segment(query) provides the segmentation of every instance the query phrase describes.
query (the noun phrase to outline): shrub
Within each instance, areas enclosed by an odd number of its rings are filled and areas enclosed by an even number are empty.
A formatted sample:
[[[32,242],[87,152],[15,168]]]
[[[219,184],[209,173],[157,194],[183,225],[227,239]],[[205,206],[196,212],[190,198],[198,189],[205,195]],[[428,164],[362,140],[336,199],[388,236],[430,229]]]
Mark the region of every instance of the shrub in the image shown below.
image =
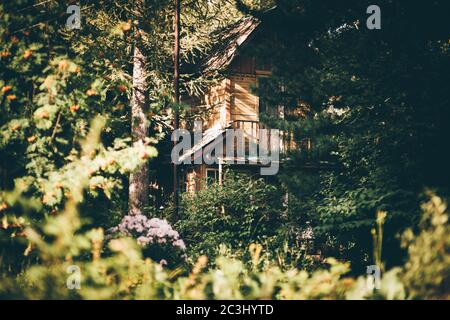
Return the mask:
[[[450,226],[448,222],[447,204],[436,195],[429,193],[430,200],[422,205],[423,215],[420,225],[421,233],[415,236],[412,230],[406,231],[403,236],[403,245],[408,248],[409,259],[405,266],[405,271],[402,277],[403,281],[407,287],[410,298],[431,299],[450,299]]]
[[[220,244],[225,244],[233,252],[233,256],[241,258],[248,259],[247,249],[251,243],[261,243],[274,259],[279,254],[288,252],[282,248],[287,247],[302,252],[296,240],[299,234],[289,227],[286,215],[286,208],[283,203],[284,193],[280,188],[265,182],[263,178],[254,178],[244,174],[239,174],[226,170],[223,185],[211,184],[205,189],[199,191],[194,194],[184,192],[181,203],[182,212],[175,225],[186,242],[188,247],[188,255],[194,259],[201,255],[212,257],[217,255]],[[295,264],[299,261],[293,261],[290,265]]]

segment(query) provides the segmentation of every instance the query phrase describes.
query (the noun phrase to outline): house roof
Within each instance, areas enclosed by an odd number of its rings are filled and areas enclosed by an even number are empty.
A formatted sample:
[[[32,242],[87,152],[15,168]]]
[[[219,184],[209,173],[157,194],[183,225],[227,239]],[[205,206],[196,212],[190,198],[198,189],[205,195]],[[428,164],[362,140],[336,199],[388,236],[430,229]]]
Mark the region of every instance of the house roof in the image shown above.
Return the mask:
[[[237,56],[239,47],[250,37],[260,24],[260,20],[254,17],[247,17],[240,20],[225,30],[222,30],[217,36],[221,38],[219,44],[215,47],[210,55],[202,62],[202,70],[206,73],[223,70],[225,68],[229,66],[233,59]]]
[[[182,162],[187,159],[193,155],[198,151],[200,151],[206,146],[210,143],[212,142],[218,137],[224,133],[227,129],[231,128],[232,123],[230,122],[228,125],[223,128],[221,127],[215,128],[211,128],[207,130],[203,133],[202,139],[197,143],[190,149],[185,152],[184,154],[179,157],[179,161]]]

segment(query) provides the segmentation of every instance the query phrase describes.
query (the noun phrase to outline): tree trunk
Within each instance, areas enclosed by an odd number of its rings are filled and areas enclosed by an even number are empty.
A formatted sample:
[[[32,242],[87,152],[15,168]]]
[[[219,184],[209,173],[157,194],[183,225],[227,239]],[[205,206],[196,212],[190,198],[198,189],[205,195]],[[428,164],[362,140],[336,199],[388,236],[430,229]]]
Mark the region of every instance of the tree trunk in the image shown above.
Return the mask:
[[[146,116],[147,103],[146,98],[146,59],[142,52],[140,45],[141,36],[140,23],[135,26],[134,39],[133,72],[132,94],[131,105],[131,130],[133,141],[144,140],[148,135],[148,122]],[[134,172],[130,174],[129,185],[129,215],[142,214],[144,207],[148,205],[149,189],[148,182],[149,178],[148,165],[146,163]],[[136,11],[140,14],[142,7],[142,1],[136,1]]]
[[[180,73],[179,75],[180,36],[180,0],[174,0],[175,7],[174,22],[174,49],[173,53],[174,71],[174,80],[173,84],[174,94],[174,103],[176,104],[175,108],[173,126],[174,130],[178,130],[179,121],[179,117],[178,106],[180,102],[179,81]],[[178,218],[179,195],[178,184],[178,172],[177,165],[173,162],[173,190],[174,208],[173,217],[176,221]],[[174,140],[174,146],[177,144]]]

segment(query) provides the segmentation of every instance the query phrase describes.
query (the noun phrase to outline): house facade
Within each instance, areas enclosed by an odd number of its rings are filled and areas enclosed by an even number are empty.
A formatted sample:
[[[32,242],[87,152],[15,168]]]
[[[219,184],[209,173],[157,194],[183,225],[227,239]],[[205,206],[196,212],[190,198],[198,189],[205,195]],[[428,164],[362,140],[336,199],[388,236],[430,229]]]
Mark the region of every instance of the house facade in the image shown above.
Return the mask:
[[[270,64],[259,63],[257,58],[246,53],[244,49],[257,43],[260,32],[260,21],[252,17],[242,20],[228,31],[221,46],[204,61],[202,69],[203,73],[220,72],[223,76],[219,83],[212,86],[200,97],[193,97],[188,100],[193,111],[200,107],[209,110],[201,125],[203,133],[201,140],[194,144],[192,148],[181,156],[181,161],[190,156],[191,164],[181,166],[181,187],[183,191],[194,192],[203,188],[211,181],[222,182],[224,167],[229,165],[234,169],[257,174],[262,166],[268,165],[257,159],[248,158],[251,145],[260,145],[261,129],[269,129],[260,121],[262,113],[268,113],[280,118],[284,117],[284,106],[269,106],[257,94],[257,89],[263,79],[271,74]],[[227,129],[240,129],[245,139],[245,155],[239,155],[238,151],[232,156],[226,155],[215,164],[200,163],[194,164],[196,158],[206,148],[210,148],[220,136],[224,137],[227,133]],[[281,132],[281,138],[277,142],[281,153],[296,146],[291,134]],[[227,149],[226,142],[223,148]],[[232,147],[236,150],[236,144]],[[267,137],[270,142],[271,137]]]

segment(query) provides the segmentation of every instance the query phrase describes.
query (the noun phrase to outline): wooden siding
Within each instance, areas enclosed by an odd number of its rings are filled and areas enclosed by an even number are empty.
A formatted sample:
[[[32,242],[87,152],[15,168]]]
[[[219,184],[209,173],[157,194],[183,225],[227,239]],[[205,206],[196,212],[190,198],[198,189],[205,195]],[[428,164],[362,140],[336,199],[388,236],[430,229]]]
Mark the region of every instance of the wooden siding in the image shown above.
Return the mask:
[[[257,87],[257,76],[266,76],[271,72],[266,70],[267,66],[256,66],[255,57],[237,56],[230,68],[230,75],[218,84],[210,88],[208,92],[203,98],[203,104],[210,108],[210,112],[204,123],[204,129],[210,128],[218,126],[224,127],[231,121],[243,120],[252,121],[259,121],[259,99],[253,92],[253,88]]]
[[[230,115],[230,79],[223,79],[219,84],[212,87],[204,97],[204,104],[210,108],[210,112],[204,122],[204,129],[207,129],[215,127],[223,127],[231,120]]]
[[[256,86],[256,76],[252,75],[235,75],[230,77],[231,85],[231,121],[240,120],[259,121],[259,100],[257,96],[252,93],[252,87]]]

